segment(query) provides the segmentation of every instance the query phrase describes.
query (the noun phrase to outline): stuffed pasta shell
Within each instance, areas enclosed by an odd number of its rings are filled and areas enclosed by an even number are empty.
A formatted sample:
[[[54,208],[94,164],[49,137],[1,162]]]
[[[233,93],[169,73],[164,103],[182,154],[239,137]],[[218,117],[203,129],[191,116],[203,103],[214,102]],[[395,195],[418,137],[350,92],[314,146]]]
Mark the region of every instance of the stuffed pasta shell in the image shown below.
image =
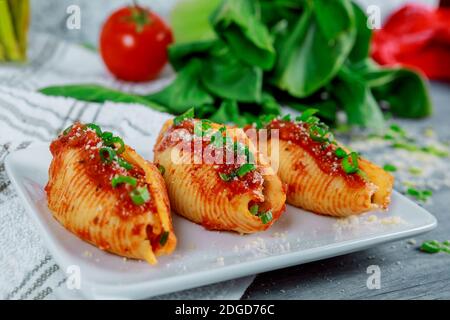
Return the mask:
[[[374,164],[362,158],[356,152],[351,152],[337,143],[326,125],[320,122],[318,118],[314,116],[315,110],[311,109],[306,111],[294,121],[290,121],[290,117],[273,119],[262,126],[267,130],[268,141],[260,141],[260,146],[268,150],[271,159],[275,159],[278,174],[282,181],[287,184],[287,202],[292,205],[321,214],[342,217],[361,213],[377,209],[386,209],[390,202],[390,198],[393,187],[393,176]],[[275,157],[271,156],[273,152],[277,153]]]
[[[163,176],[166,183],[172,208],[180,215],[211,230],[219,230],[234,231],[240,233],[252,233],[265,230],[271,226],[280,216],[284,210],[286,197],[283,185],[265,158],[258,155],[256,149],[242,129],[228,127],[205,120],[194,119],[192,110],[187,113],[165,123],[160,133],[154,148],[155,163],[163,167],[165,172]]]
[[[146,161],[120,139],[109,132],[104,132],[95,124],[85,125],[76,122],[51,143],[50,148],[53,157],[49,170],[49,179],[45,189],[47,194],[48,206],[56,219],[67,229],[82,239],[104,250],[126,257],[145,260],[151,264],[155,264],[159,255],[169,254],[174,251],[177,240],[173,231],[168,197],[163,178],[156,166]]]

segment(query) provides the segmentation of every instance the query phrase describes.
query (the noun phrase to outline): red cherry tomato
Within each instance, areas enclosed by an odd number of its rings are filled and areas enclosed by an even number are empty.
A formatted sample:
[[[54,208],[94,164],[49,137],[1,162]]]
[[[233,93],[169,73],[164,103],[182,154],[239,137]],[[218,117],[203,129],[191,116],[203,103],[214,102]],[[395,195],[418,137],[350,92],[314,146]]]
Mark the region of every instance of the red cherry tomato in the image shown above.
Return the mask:
[[[147,9],[140,7],[133,6],[120,9],[114,12],[107,20],[102,29],[100,37],[100,49],[103,60],[107,67],[117,78],[128,81],[133,81],[137,82],[146,81],[156,78],[167,62],[167,48],[173,41],[172,33],[170,29],[159,16]]]

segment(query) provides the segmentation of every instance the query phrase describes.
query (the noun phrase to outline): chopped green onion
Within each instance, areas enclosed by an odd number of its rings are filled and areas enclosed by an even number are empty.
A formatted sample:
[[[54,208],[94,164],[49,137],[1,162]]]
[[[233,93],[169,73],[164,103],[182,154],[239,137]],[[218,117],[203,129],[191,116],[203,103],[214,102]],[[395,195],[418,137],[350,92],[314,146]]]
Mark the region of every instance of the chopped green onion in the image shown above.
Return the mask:
[[[297,121],[308,122],[306,121],[310,118],[320,110],[312,108],[304,111],[300,116],[296,118]]]
[[[433,194],[431,190],[418,190],[414,188],[411,187],[407,189],[407,194],[415,198],[420,201],[427,201],[428,198],[432,196],[432,194]]]
[[[223,127],[219,128],[219,130],[222,134],[223,133],[226,131],[226,126],[222,126]]]
[[[123,140],[119,137],[114,137],[112,138],[112,142],[115,146],[115,144],[119,144],[120,145],[118,150],[117,151],[118,154],[120,154],[124,152],[125,150],[125,144]]]
[[[272,213],[270,210],[268,211],[267,211],[258,215],[261,220],[262,223],[265,224],[266,224],[272,221],[273,218]]]
[[[310,127],[309,131],[311,139],[318,142],[323,142],[328,141],[327,135],[329,132],[328,133],[328,129],[326,126],[317,124],[315,124]]]
[[[165,167],[159,164],[157,164],[157,167],[159,171],[161,174],[162,175],[164,175],[165,171]]]
[[[111,163],[114,159],[116,155],[116,152],[112,149],[109,147],[103,147],[99,149],[100,159],[101,157],[102,162],[107,163]]]
[[[415,151],[419,151],[420,149],[419,147],[415,145],[410,143],[396,142],[391,146],[394,148],[399,149],[403,149],[405,150],[414,152]]]
[[[250,211],[252,215],[256,215],[258,214],[259,206],[256,204],[255,204],[251,206],[249,210]]]
[[[127,170],[130,170],[134,167],[131,164],[122,158],[121,157],[117,157],[117,161],[119,165],[120,166]]]
[[[234,175],[232,174],[219,173],[220,178],[224,181],[228,182],[229,181],[233,178],[234,178]]]
[[[148,189],[145,187],[140,187],[142,188],[137,188],[130,192],[130,196],[134,204],[138,205],[142,205],[149,201],[150,199],[150,195]]]
[[[102,132],[101,128],[97,125],[93,123],[88,123],[90,124],[86,124],[86,127],[91,129],[95,131],[97,135],[97,136],[101,137],[102,136]]]
[[[239,168],[236,173],[238,177],[242,177],[246,175],[248,173],[256,169],[255,165],[253,164],[248,163],[244,164],[240,167]]]
[[[70,126],[65,129],[64,128],[63,135],[66,135],[72,130],[73,126],[72,124],[71,126]]]
[[[129,176],[125,176],[119,175],[121,176],[116,176],[111,180],[111,184],[114,189],[118,184],[122,184],[125,183],[130,185],[134,187],[137,185],[137,179]]]
[[[111,132],[106,131],[102,133],[100,137],[101,137],[105,144],[111,144],[111,141],[114,136],[112,132]]]
[[[414,175],[418,175],[422,174],[422,170],[418,168],[414,167],[410,167],[412,168],[408,168],[410,169],[408,170],[410,174]]]
[[[335,154],[338,158],[345,158],[347,156],[347,152],[343,149],[339,147],[339,148],[336,149]]]
[[[395,172],[397,171],[397,167],[395,165],[389,164],[385,164],[387,165],[384,165],[383,169],[388,172]]]
[[[285,114],[287,115],[283,116],[281,120],[284,121],[291,121],[291,115],[289,114]]]
[[[163,232],[159,240],[159,244],[162,246],[164,246],[167,242],[169,236],[169,232],[168,231],[164,231],[166,232]]]
[[[342,167],[347,174],[352,174],[357,172],[359,167],[358,164],[358,155],[356,152],[352,152],[342,160]],[[349,158],[351,158],[351,163],[349,159]]]
[[[428,241],[423,242],[420,249],[425,252],[428,253],[437,253],[441,251],[441,245],[438,241],[432,240]]]
[[[434,155],[438,157],[448,157],[449,155],[449,153],[447,151],[443,150],[441,150],[433,146],[427,146],[421,148],[421,151]]]
[[[184,113],[174,118],[173,123],[176,127],[177,126],[183,122],[183,121],[194,118],[195,115],[194,108],[191,108]]]

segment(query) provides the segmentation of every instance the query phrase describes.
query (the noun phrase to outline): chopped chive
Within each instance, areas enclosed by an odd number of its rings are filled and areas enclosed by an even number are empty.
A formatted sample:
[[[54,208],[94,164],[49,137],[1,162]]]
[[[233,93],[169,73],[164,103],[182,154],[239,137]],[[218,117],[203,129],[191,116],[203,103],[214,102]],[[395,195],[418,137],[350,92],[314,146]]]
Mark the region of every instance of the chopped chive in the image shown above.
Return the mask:
[[[347,174],[352,174],[357,172],[359,167],[358,164],[358,155],[356,152],[352,152],[342,160],[342,167]],[[351,163],[349,159],[349,158],[351,158]]]
[[[176,127],[177,126],[183,122],[183,121],[194,118],[195,115],[194,108],[191,108],[184,113],[174,118],[173,123]]]
[[[441,150],[433,146],[427,146],[421,148],[421,151],[434,155],[438,157],[448,157],[449,155],[449,153],[447,151],[443,150]]]
[[[117,157],[117,161],[119,165],[120,166],[127,170],[130,170],[134,167],[131,164],[122,158],[121,157]]]
[[[327,138],[328,130],[324,125],[315,124],[310,127],[309,132],[311,139],[318,142],[324,142],[328,140]]]
[[[246,175],[248,173],[256,169],[255,165],[254,164],[246,163],[239,167],[239,168],[236,173],[238,177],[242,177]]]
[[[73,126],[74,125],[70,125],[70,126],[65,129],[64,128],[63,135],[65,136],[66,135],[72,130]]]
[[[234,175],[231,174],[219,173],[220,178],[224,181],[228,182],[229,181],[233,178],[234,178]]]
[[[105,163],[111,163],[116,155],[116,152],[112,149],[109,147],[103,147],[99,149],[99,154],[102,162]]]
[[[95,131],[97,135],[97,136],[101,137],[102,136],[102,132],[101,128],[97,125],[93,123],[88,123],[90,124],[86,124],[86,127],[91,129]]]
[[[411,196],[415,198],[420,201],[427,201],[429,197],[431,197],[433,193],[432,192],[431,190],[418,190],[414,188],[411,187],[407,189],[406,193]]]
[[[423,171],[420,168],[412,167],[410,168],[408,169],[410,170],[408,170],[410,174],[415,175],[421,175]]]
[[[385,164],[387,165],[384,165],[383,169],[388,172],[395,172],[397,171],[397,167],[395,165],[389,164]]]
[[[391,146],[394,148],[399,149],[403,149],[409,151],[418,151],[421,149],[415,145],[410,143],[396,142]]]
[[[441,245],[438,241],[434,240],[429,240],[431,241],[427,241],[423,242],[420,248],[423,251],[427,253],[437,253],[441,251]]]
[[[309,119],[315,114],[320,111],[317,109],[312,108],[304,111],[300,116],[295,119],[298,121],[307,122],[308,118]]]
[[[130,185],[134,187],[137,185],[137,179],[129,176],[125,176],[119,175],[121,176],[116,176],[111,180],[111,184],[114,189],[117,185],[125,183]]]
[[[142,188],[137,188],[130,192],[130,196],[134,204],[138,205],[142,205],[149,201],[150,199],[150,195],[148,189],[145,187],[140,187]]]
[[[261,220],[262,223],[265,224],[266,224],[272,221],[273,218],[272,213],[270,210],[268,211],[267,211],[258,215]]]
[[[250,211],[252,215],[256,215],[258,214],[259,206],[256,204],[255,204],[251,206],[249,210]]]
[[[165,171],[166,171],[164,166],[163,166],[159,164],[157,164],[157,167],[159,171],[161,174],[162,175],[164,175]]]
[[[159,240],[159,244],[162,246],[164,246],[167,242],[169,236],[169,232],[168,231],[164,231],[166,232],[163,232]]]
[[[338,158],[345,158],[347,156],[347,152],[343,149],[339,147],[339,148],[336,149],[335,154]]]

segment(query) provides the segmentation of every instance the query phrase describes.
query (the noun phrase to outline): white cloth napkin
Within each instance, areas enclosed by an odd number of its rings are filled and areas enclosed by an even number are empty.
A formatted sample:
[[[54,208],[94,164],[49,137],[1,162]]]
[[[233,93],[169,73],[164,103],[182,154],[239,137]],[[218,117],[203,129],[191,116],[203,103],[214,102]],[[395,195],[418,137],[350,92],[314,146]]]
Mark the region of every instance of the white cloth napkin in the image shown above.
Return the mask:
[[[50,85],[57,85],[67,83],[98,83],[128,91],[147,92],[159,89],[171,80],[172,74],[169,69],[160,80],[144,85],[131,85],[114,80],[105,70],[97,54],[74,44],[58,41],[49,36],[41,35],[32,35],[29,64],[23,66],[11,65],[0,65],[0,271],[0,298],[13,299],[28,299],[83,298],[79,293],[68,290],[65,285],[66,276],[48,251],[40,236],[39,232],[28,217],[5,172],[4,161],[7,155],[17,149],[24,148],[34,141],[50,141],[62,130],[77,120],[84,122],[95,122],[123,137],[126,142],[138,150],[149,150],[149,146],[155,138],[162,124],[170,115],[158,112],[139,105],[107,103],[103,105],[56,97],[48,97],[35,92],[39,88]],[[239,299],[255,277],[247,277],[239,279],[167,295],[158,298],[173,299]]]

